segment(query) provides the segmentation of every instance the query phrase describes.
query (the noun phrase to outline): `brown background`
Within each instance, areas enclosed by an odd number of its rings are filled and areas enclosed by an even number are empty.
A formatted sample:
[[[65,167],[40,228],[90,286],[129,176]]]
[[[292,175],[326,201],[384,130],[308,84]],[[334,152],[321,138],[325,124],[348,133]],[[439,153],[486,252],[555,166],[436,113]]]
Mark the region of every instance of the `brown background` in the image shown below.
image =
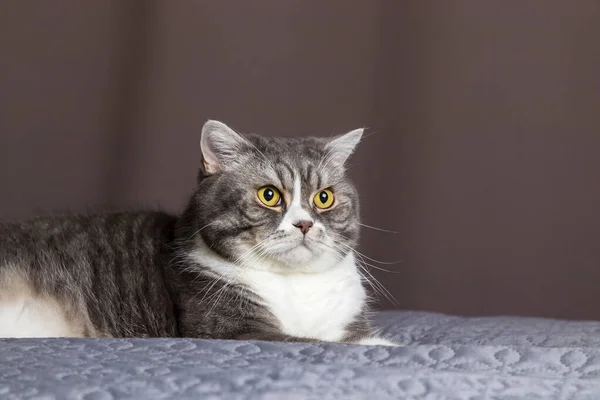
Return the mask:
[[[198,144],[200,127],[207,118],[221,119],[240,131],[277,135],[330,135],[365,125],[371,130],[354,159],[352,171],[362,193],[364,223],[400,232],[395,234],[364,230],[363,251],[376,259],[404,261],[393,267],[398,273],[375,273],[405,308],[468,314],[511,314],[600,319],[600,1],[441,1],[280,1],[157,1],[3,0],[0,9],[0,219],[15,219],[59,209],[87,210],[110,206],[149,205],[179,211],[192,187],[199,159]]]

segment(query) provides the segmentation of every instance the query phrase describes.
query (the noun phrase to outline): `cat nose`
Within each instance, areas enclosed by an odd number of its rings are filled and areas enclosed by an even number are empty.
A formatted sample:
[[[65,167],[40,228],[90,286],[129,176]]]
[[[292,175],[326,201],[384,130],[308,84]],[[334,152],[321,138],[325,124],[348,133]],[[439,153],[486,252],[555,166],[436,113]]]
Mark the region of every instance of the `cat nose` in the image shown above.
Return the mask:
[[[313,225],[313,223],[312,221],[304,220],[305,221],[300,221],[294,224],[294,226],[300,229],[303,234],[306,234]]]

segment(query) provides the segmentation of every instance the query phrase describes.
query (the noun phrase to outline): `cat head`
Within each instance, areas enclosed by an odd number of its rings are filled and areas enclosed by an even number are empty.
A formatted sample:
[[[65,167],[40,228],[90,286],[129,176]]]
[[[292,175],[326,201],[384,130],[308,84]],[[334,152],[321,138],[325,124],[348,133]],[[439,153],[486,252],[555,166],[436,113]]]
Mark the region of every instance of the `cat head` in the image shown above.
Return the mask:
[[[194,228],[204,244],[221,256],[242,266],[257,266],[285,271],[302,271],[326,268],[342,258],[356,246],[359,232],[359,209],[357,192],[346,176],[345,165],[361,138],[363,130],[358,129],[334,138],[271,138],[252,135],[242,136],[221,122],[209,120],[202,129],[201,142],[202,162],[197,189],[190,204]]]

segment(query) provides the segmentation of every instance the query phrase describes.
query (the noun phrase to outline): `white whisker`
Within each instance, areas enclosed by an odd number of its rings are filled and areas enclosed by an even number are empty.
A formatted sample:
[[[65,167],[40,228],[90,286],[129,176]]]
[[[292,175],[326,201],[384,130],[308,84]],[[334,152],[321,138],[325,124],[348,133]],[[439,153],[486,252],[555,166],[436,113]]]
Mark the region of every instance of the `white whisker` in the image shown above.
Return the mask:
[[[250,262],[254,262],[258,259],[260,259],[269,252],[262,245],[266,240],[254,246],[251,250],[259,246],[258,248],[260,252],[255,254],[251,254],[247,257],[252,257],[245,261],[241,264],[236,265],[235,270],[236,268],[235,274],[219,289],[212,295],[206,300],[209,301],[213,298],[215,299],[211,307],[207,313],[207,317],[211,313],[215,306],[221,302],[221,299],[224,294],[226,296],[232,292],[240,297],[240,294],[235,291],[229,290],[225,290],[237,281],[243,271],[244,266],[248,265]]]
[[[381,294],[394,305],[398,306],[399,304],[398,302],[388,289],[378,280],[370,273],[366,267],[362,266],[362,270],[367,274],[369,275],[369,276],[375,284],[376,287],[377,285],[380,289],[379,293]],[[360,263],[359,261],[359,265],[361,265]],[[372,287],[374,287],[373,284]]]
[[[383,261],[377,260],[366,255],[348,245],[342,244],[344,246],[355,253],[366,259],[379,264],[386,265],[396,265],[402,263],[402,261],[387,262]]]
[[[388,272],[398,272],[394,271],[389,271],[376,267],[371,264],[367,263],[364,259],[362,254],[349,246],[339,243],[349,250],[353,251],[358,258],[356,260],[359,270],[363,272],[369,276],[362,275],[364,279],[372,288],[375,292],[383,296],[395,305],[398,305],[398,302],[388,289],[378,280],[371,274],[367,267],[368,266]],[[337,253],[343,250],[333,243],[331,250]]]
[[[395,234],[398,234],[398,232],[381,228],[379,228],[361,223],[357,223],[361,226],[378,231]]]
[[[207,227],[219,222],[220,221],[214,221],[210,223],[205,225],[199,229],[187,238],[187,239],[181,241],[183,242],[188,241],[191,239]]]

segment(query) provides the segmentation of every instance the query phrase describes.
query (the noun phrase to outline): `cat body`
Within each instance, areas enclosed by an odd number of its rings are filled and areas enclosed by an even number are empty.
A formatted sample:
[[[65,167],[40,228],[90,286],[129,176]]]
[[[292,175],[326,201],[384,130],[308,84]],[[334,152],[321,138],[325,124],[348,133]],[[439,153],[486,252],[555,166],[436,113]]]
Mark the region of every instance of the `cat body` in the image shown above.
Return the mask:
[[[162,213],[135,212],[81,216],[38,218],[18,224],[0,224],[0,337],[58,337],[62,336],[89,337],[146,337],[177,336],[176,322],[164,273],[168,256],[166,249],[176,218]]]
[[[201,139],[202,163],[196,189],[182,215],[174,216],[159,212],[137,212],[65,217],[39,218],[17,224],[0,224],[0,337],[45,337],[68,336],[91,337],[183,337],[288,341],[323,341],[374,344],[393,344],[375,336],[368,318],[368,298],[352,251],[358,240],[358,200],[355,188],[346,178],[344,164],[361,137],[362,129],[332,139],[312,138],[290,139],[241,136],[222,123],[210,121],[204,125]]]

